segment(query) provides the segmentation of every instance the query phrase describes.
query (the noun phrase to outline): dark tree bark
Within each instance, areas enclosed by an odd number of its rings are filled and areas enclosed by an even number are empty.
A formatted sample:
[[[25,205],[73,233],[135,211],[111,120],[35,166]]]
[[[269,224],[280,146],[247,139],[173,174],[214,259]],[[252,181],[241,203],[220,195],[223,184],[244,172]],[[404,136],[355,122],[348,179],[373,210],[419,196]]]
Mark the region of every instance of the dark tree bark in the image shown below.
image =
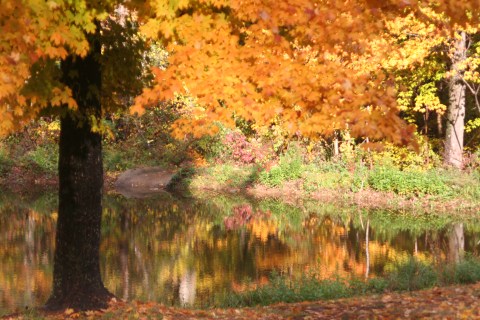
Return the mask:
[[[91,117],[101,118],[100,90],[101,86],[100,48],[98,33],[89,37],[91,51],[83,58],[72,56],[63,61],[61,66],[63,77],[63,82],[71,88],[78,107],[77,111],[66,110],[61,119],[61,128],[59,146],[59,203],[54,264],[53,291],[46,305],[46,309],[58,309],[71,308],[79,310],[104,308],[113,296],[104,286],[101,278],[99,262],[99,251],[101,227],[103,174],[101,135],[97,132],[92,132]]]

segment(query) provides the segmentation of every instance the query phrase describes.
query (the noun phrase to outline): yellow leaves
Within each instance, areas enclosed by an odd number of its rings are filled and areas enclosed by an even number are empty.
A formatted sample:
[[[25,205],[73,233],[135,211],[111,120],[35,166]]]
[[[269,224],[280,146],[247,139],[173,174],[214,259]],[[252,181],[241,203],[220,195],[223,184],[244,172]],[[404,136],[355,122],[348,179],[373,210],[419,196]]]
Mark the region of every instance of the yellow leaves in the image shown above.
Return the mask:
[[[74,313],[74,310],[70,308],[67,308],[64,312],[64,314],[68,316]]]
[[[178,4],[177,5],[178,9],[183,10],[181,9],[185,9],[189,6],[190,0],[178,0]]]
[[[391,97],[395,97],[396,95],[396,90],[394,86],[388,86],[386,90],[386,94]]]
[[[140,27],[140,31],[148,38],[150,38],[155,39],[158,35],[160,29],[161,21],[160,21],[156,19],[150,19],[149,21],[144,24]]]
[[[48,1],[47,4],[47,5],[50,10],[54,10],[59,8],[60,7],[59,4],[58,5],[55,1],[51,0],[52,1]]]

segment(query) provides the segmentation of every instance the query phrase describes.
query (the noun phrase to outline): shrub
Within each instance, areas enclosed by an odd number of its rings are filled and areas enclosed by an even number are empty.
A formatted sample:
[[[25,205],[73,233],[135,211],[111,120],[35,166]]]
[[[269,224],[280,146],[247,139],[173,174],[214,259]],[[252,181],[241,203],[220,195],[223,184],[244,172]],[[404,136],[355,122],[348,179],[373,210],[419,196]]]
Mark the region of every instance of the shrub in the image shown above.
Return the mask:
[[[195,174],[196,172],[194,168],[190,167],[185,167],[187,168],[181,168],[172,178],[166,187],[167,190],[172,191],[185,191],[187,190],[192,178]]]
[[[303,173],[305,170],[302,157],[298,147],[290,147],[284,155],[281,156],[279,162],[277,166],[273,166],[269,171],[262,171],[259,176],[260,182],[266,185],[271,186],[279,186],[285,181],[293,180],[301,178]]]
[[[225,155],[227,151],[227,146],[223,143],[222,139],[222,132],[217,135],[213,136],[204,136],[200,138],[193,143],[193,149],[203,156],[208,160],[216,162],[225,162]]]
[[[26,153],[22,160],[28,165],[32,165],[37,168],[46,173],[56,173],[58,166],[58,146],[51,144],[46,144],[44,145],[38,146],[33,150]]]
[[[379,152],[372,152],[372,158],[375,165],[380,166],[392,166],[399,169],[409,171],[420,171],[432,169],[432,168],[441,164],[441,158],[433,150],[431,143],[421,136],[418,138],[419,148],[418,152],[407,147],[401,147],[386,143],[383,151]]]
[[[438,195],[447,196],[451,194],[451,188],[446,183],[444,177],[433,171],[416,171],[400,171],[399,169],[392,167],[380,166],[371,171],[368,177],[368,183],[371,188],[378,191],[391,191],[398,194],[407,195],[411,194],[418,195]]]
[[[305,171],[303,172],[304,186],[304,191],[311,192],[320,189],[330,189],[347,188],[351,183],[351,177],[347,171],[331,172],[323,172],[316,170],[313,168],[306,167]]]
[[[5,150],[1,144],[0,145],[0,175],[4,174],[4,173],[9,170],[7,169],[11,166],[12,162],[7,151]]]
[[[454,283],[466,284],[473,283],[480,281],[480,260],[473,258],[468,258],[458,263],[455,267],[454,278]]]
[[[241,189],[253,183],[256,179],[258,172],[258,167],[254,165],[237,167],[237,166],[230,164],[220,164],[215,166],[199,169],[197,173],[193,178],[192,176],[189,184],[192,189],[223,189],[236,188]]]
[[[247,139],[243,134],[236,132],[229,132],[224,137],[224,144],[229,147],[231,154],[231,159],[235,162],[245,164],[249,164],[255,162],[256,158],[256,155],[252,149],[251,144],[247,140]]]
[[[313,275],[306,275],[296,280],[278,274],[274,271],[270,277],[270,282],[266,285],[253,290],[237,294],[235,293],[227,294],[223,302],[224,307],[252,306],[255,305],[267,305],[280,302],[296,302],[312,300],[341,298],[351,296],[352,292],[346,283],[338,279],[328,280],[317,280]]]
[[[122,150],[106,147],[108,148],[104,148],[103,159],[104,167],[106,171],[120,171],[125,170],[132,167],[134,165],[131,161],[131,157],[128,156],[127,153]]]
[[[407,262],[397,264],[394,271],[387,277],[388,285],[389,289],[397,291],[407,291],[418,290],[432,287],[437,284],[438,276],[434,268],[411,257]]]

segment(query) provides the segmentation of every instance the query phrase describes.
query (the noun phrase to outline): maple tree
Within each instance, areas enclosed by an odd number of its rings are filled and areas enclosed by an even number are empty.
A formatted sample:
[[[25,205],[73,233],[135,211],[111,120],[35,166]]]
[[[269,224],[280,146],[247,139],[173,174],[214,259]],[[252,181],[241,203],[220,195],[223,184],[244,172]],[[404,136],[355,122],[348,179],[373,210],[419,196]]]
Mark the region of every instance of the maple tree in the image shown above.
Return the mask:
[[[188,110],[189,117],[176,122],[176,134],[181,137],[195,125],[195,135],[216,132],[215,120],[233,127],[235,118],[240,117],[254,123],[256,127],[267,126],[278,119],[291,135],[300,134],[308,136],[328,135],[338,129],[348,128],[355,137],[370,137],[375,141],[386,138],[402,144],[409,141],[413,128],[407,126],[398,116],[393,78],[385,74],[385,69],[378,67],[391,55],[399,50],[381,37],[388,21],[412,10],[419,19],[430,20],[422,10],[426,2],[351,1],[333,4],[321,1],[298,1],[281,4],[269,2],[244,1],[241,5],[231,1],[179,1],[170,6],[160,3],[155,4],[156,15],[141,28],[150,37],[158,36],[168,44],[167,48],[171,53],[171,66],[165,70],[155,69],[156,85],[151,89],[147,89],[136,101],[133,112],[141,112],[144,106],[172,97],[175,92],[187,92],[198,98],[199,103]],[[435,11],[445,13],[451,18],[446,23],[463,22],[466,18],[448,1],[438,3]],[[413,58],[407,60],[419,63],[425,56],[425,49],[417,47]],[[462,3],[459,8],[475,13],[473,6]]]
[[[0,60],[1,77],[0,94],[1,119],[0,132],[4,134],[21,127],[40,113],[49,111],[59,114],[61,118],[59,148],[59,204],[52,294],[46,305],[51,309],[71,307],[82,309],[105,307],[107,302],[112,296],[105,288],[101,279],[99,264],[100,229],[102,209],[101,205],[103,182],[101,131],[100,121],[104,113],[121,105],[122,101],[138,89],[143,76],[141,69],[142,60],[141,41],[135,36],[134,25],[120,17],[114,18],[114,2],[93,3],[85,1],[64,2],[31,0],[23,2],[9,1],[2,2],[1,25],[3,33]],[[125,63],[123,68],[114,67],[120,60]],[[134,78],[128,79],[125,74]]]
[[[189,132],[193,126],[197,135],[215,131],[214,121],[220,121],[233,126],[233,115],[254,121],[258,125],[269,125],[273,118],[280,118],[288,133],[315,136],[348,127],[354,136],[371,138],[376,141],[386,138],[396,143],[408,143],[413,131],[398,115],[395,89],[389,76],[377,68],[375,61],[390,53],[392,48],[378,40],[378,31],[385,27],[383,22],[403,13],[404,7],[419,8],[427,1],[400,1],[356,0],[340,2],[304,0],[274,1],[181,0],[177,1],[124,1],[124,5],[134,9],[145,37],[160,38],[171,53],[168,69],[153,68],[155,84],[136,99],[134,111],[172,97],[175,93],[187,91],[199,101],[184,108],[189,117],[176,121],[177,134]],[[102,308],[111,296],[103,286],[98,269],[98,244],[100,235],[102,179],[101,118],[108,109],[120,106],[139,88],[136,81],[142,76],[139,38],[130,33],[130,46],[120,40],[128,26],[114,27],[105,22],[121,1],[2,0],[0,16],[0,135],[17,130],[43,112],[57,112],[61,117],[59,180],[59,210],[53,293],[48,303],[51,308]],[[439,0],[435,10],[448,14],[453,22],[466,23],[468,14],[478,17],[478,4],[473,1]],[[109,42],[106,36],[109,30],[120,30]],[[121,66],[108,69],[108,61]],[[136,71],[129,75],[125,68]],[[128,49],[135,49],[130,56]]]

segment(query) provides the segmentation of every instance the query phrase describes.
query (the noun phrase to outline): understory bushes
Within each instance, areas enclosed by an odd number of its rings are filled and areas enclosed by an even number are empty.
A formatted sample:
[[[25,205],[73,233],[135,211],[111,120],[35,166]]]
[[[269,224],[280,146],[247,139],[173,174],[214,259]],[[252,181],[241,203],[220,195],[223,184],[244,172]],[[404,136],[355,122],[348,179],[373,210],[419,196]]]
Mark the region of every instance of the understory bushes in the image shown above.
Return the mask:
[[[283,182],[301,178],[305,170],[305,166],[303,162],[302,155],[300,149],[296,146],[288,149],[284,154],[279,157],[278,164],[271,167],[268,171],[266,170],[261,171],[258,181],[268,186],[280,186]]]
[[[354,144],[352,139],[344,141],[339,149],[342,153],[335,155],[329,150],[326,141],[315,142],[304,140],[291,141],[281,150],[275,150],[272,141],[259,142],[260,138],[256,136],[249,139],[239,131],[230,131],[223,129],[215,141],[215,153],[205,154],[210,168],[192,179],[195,188],[203,184],[198,180],[213,179],[220,185],[239,187],[258,184],[270,187],[280,187],[288,181],[296,181],[295,186],[299,186],[305,194],[325,189],[355,192],[366,190],[389,192],[408,197],[426,196],[444,199],[462,198],[474,201],[480,197],[480,175],[476,166],[470,166],[468,170],[460,171],[442,167],[440,157],[434,152],[427,142],[420,139],[420,147],[418,152],[406,147],[397,147],[387,143],[382,151],[366,150]],[[257,168],[245,172],[248,178],[239,176],[241,167]]]
[[[419,147],[418,152],[408,148],[385,144],[382,151],[361,148],[362,142],[353,140],[347,132],[340,134],[339,148],[334,148],[332,139],[316,141],[300,137],[287,139],[284,133],[275,129],[269,129],[265,134],[259,134],[244,122],[242,129],[231,130],[219,125],[219,133],[212,137],[193,138],[187,137],[181,141],[174,139],[169,132],[170,125],[179,117],[174,103],[150,109],[141,118],[128,115],[111,115],[103,122],[104,138],[104,165],[107,172],[117,172],[140,166],[163,166],[171,168],[197,168],[194,174],[188,175],[188,180],[192,187],[213,186],[217,188],[243,188],[257,184],[269,187],[280,187],[290,181],[294,181],[294,187],[307,194],[324,189],[354,192],[369,190],[394,193],[404,196],[428,196],[446,198],[480,199],[480,157],[474,151],[467,159],[466,169],[461,171],[442,168],[441,159],[429,142],[419,137]],[[0,141],[0,174],[4,175],[14,166],[55,175],[57,168],[59,121],[54,119],[41,119],[21,132]]]
[[[9,157],[8,152],[3,144],[0,143],[0,176],[4,174],[6,174],[5,173],[11,165],[12,162]]]
[[[448,184],[445,177],[439,170],[417,171],[402,171],[394,167],[379,166],[369,171],[367,182],[372,189],[379,191],[392,192],[403,195],[436,195],[449,196],[453,190]]]
[[[52,176],[56,174],[58,166],[58,145],[59,121],[41,119],[37,122],[28,126],[21,132],[15,133],[0,141],[0,174],[4,174],[9,171],[14,167],[21,167],[25,172],[32,171],[33,173],[46,174]]]
[[[40,145],[33,149],[29,151],[21,158],[21,162],[25,165],[32,168],[34,170],[38,170],[43,173],[51,174],[55,174],[57,170],[58,166],[58,146],[55,144],[43,144],[45,145]]]

